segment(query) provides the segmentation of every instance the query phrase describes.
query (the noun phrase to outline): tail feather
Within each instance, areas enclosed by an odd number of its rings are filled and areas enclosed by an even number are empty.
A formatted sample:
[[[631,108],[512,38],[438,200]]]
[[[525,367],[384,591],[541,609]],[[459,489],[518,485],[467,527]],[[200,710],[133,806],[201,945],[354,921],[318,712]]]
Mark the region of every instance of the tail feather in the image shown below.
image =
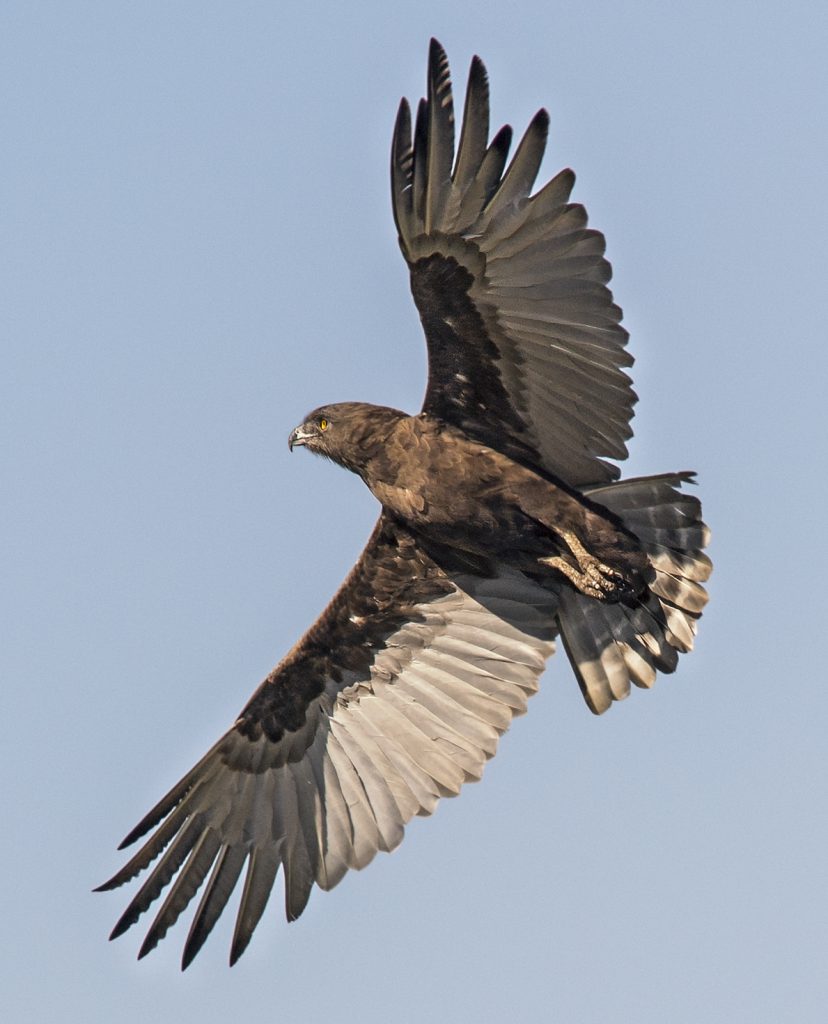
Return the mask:
[[[709,531],[701,518],[701,505],[696,497],[678,489],[693,480],[692,473],[676,473],[621,481],[588,491],[589,497],[613,511],[638,538],[655,571],[655,580],[634,605],[602,603],[568,588],[562,588],[559,613],[562,640],[589,708],[598,714],[629,694],[631,686],[652,687],[658,671],[669,673],[675,671],[679,655],[692,649],[698,621],[708,597],[702,584],[709,576],[713,565],[701,549],[709,542]]]

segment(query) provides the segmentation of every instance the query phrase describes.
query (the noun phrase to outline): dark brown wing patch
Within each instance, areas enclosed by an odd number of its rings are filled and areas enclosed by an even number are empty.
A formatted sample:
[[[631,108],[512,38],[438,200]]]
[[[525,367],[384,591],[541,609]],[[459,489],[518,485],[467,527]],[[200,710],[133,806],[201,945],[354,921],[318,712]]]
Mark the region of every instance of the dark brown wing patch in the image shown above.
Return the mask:
[[[470,425],[472,434],[479,436],[483,430],[494,436],[500,432],[499,427],[509,427],[508,434],[525,433],[526,425],[515,409],[503,384],[498,366],[501,355],[489,335],[479,309],[470,298],[475,279],[471,271],[454,257],[435,253],[417,260],[411,269],[412,290],[426,335],[429,339],[429,381],[440,381],[440,387],[430,387],[425,404],[428,411],[460,426]],[[474,251],[469,247],[470,263]]]
[[[285,731],[296,731],[304,726],[308,705],[322,693],[323,681],[328,680],[340,685],[346,673],[368,674],[374,653],[411,613],[416,605],[426,603],[452,588],[446,578],[419,548],[411,535],[400,530],[383,515],[378,522],[365,550],[322,615],[280,664],[264,681],[240,714],[236,725],[241,734],[254,741],[263,735],[272,742],[279,743]]]

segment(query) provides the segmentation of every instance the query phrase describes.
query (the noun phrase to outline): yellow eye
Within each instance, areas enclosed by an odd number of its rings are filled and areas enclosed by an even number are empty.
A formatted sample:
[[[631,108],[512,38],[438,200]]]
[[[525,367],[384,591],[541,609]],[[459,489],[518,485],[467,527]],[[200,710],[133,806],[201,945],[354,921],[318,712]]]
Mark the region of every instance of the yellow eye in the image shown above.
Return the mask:
[[[324,432],[328,429],[329,421],[325,418],[319,419],[319,426],[320,430]]]

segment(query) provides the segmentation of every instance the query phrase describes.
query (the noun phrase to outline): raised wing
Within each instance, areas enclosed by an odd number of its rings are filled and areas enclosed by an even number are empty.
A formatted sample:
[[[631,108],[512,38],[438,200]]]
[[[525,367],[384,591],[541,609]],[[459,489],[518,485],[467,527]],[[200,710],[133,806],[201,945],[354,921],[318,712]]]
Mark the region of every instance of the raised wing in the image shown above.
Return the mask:
[[[516,573],[479,574],[430,558],[407,533],[382,516],[362,556],[321,618],[259,688],[230,730],[125,838],[122,848],[155,829],[143,846],[101,890],[116,888],[134,877],[164,853],[113,930],[113,938],[123,933],[171,886],[138,954],[143,957],[164,937],[210,874],[185,943],[182,965],[185,969],[200,949],[247,866],[230,958],[233,964],[246,947],[266,905],[280,866],[284,869],[286,914],[291,921],[303,911],[314,883],[327,890],[337,884],[348,869],[367,866],[378,850],[392,851],[401,841],[405,824],[414,814],[430,815],[440,797],[457,795],[463,782],[477,779],[514,715],[522,713],[553,648],[555,597]]]
[[[504,174],[512,130],[504,126],[488,145],[489,109],[486,69],[478,57],[472,60],[460,140],[455,160],[452,91],[446,55],[434,39],[429,54],[428,99],[420,101],[413,137],[408,103],[402,100],[396,123],[392,151],[392,200],[401,248],[410,268],[412,292],[425,330],[429,359],[429,379],[423,408],[517,459],[577,486],[607,482],[618,477],[618,469],[603,458],[625,459],[635,396],[623,367],[634,362],[625,349],[628,333],[620,326],[621,312],[606,285],[611,276],[603,235],[588,228],[585,208],[568,202],[575,177],[564,169],[535,195],[530,195],[545,149],[549,117],[543,109],[534,117]]]

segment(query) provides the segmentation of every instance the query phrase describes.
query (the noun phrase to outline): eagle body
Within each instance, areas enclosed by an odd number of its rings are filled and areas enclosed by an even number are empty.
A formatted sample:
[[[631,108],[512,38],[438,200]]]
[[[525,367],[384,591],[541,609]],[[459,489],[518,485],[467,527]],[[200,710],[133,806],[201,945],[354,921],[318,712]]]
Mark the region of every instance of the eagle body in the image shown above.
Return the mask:
[[[512,130],[506,126],[489,138],[489,80],[480,58],[472,59],[458,144],[447,55],[434,39],[429,50],[428,91],[414,114],[402,100],[391,146],[392,211],[428,349],[428,381],[420,414],[353,402],[319,407],[290,433],[289,447],[303,446],[360,475],[381,504],[380,517],[359,559],[319,618],[266,677],[216,744],[144,817],[121,844],[143,843],[101,890],[112,889],[148,872],[110,935],[122,935],[166,892],[139,952],[141,958],[157,945],[200,890],[181,962],[186,968],[201,948],[239,883],[242,890],[230,952],[231,965],[245,951],[281,871],[287,920],[300,916],[315,886],[326,890],[401,842],[406,824],[479,777],[513,718],[523,712],[559,639],[590,710],[597,714],[677,668],[679,656],[691,650],[706,597],[708,532],[687,471],[620,480],[618,462],[626,458],[634,404],[626,331],[608,285],[611,276],[603,235],[589,226],[583,205],[569,202],[575,175],[565,169],[533,193],[550,126],[546,110],[536,113],[507,165]]]
[[[543,559],[560,558],[577,573],[579,567],[565,538],[573,534],[589,556],[618,576],[597,598],[617,601],[640,594],[652,578],[650,565],[636,537],[610,511],[476,439],[438,417],[425,412],[412,416],[391,408],[358,403],[341,403],[322,407],[309,414],[304,423],[291,434],[290,445],[300,444],[359,474],[389,516],[406,527],[427,545],[448,546],[526,572],[541,579],[545,576],[571,584],[571,579]]]

